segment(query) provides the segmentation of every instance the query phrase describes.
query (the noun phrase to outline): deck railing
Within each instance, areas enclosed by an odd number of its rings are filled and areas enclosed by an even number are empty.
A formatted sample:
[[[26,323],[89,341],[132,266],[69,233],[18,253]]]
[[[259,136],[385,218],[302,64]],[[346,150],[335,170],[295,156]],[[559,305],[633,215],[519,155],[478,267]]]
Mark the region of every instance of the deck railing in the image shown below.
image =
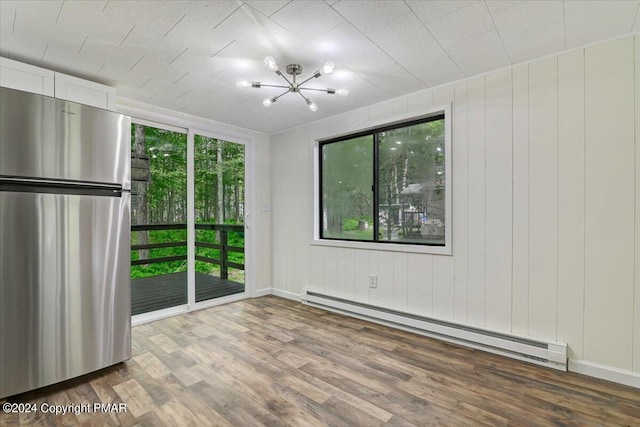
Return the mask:
[[[219,243],[214,243],[195,241],[195,246],[219,250],[219,258],[213,258],[196,255],[196,260],[220,266],[220,279],[228,279],[228,267],[244,270],[244,264],[231,261],[227,258],[230,252],[240,253],[244,253],[244,247],[228,245],[228,234],[232,232],[244,233],[244,226],[235,224],[210,224],[198,223],[194,225],[196,230],[210,230],[219,232]],[[154,224],[132,225],[131,232],[138,232],[162,230],[187,230],[187,224],[181,223],[174,224]],[[130,245],[132,251],[146,250],[162,248],[183,247],[187,247],[187,241],[171,241],[169,242],[159,242],[155,243]],[[181,255],[148,258],[144,259],[132,260],[130,265],[146,265],[150,264],[174,261],[183,261],[187,259],[187,254]]]

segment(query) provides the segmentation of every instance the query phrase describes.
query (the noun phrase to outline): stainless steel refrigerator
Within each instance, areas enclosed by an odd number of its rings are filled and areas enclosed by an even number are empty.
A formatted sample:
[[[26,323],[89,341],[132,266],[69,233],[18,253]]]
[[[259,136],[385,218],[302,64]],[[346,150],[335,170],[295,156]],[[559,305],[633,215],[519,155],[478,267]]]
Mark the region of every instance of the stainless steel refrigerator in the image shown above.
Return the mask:
[[[61,100],[0,87],[0,397],[6,397],[55,383],[100,369],[128,359],[131,354],[130,267],[130,118],[116,113]]]

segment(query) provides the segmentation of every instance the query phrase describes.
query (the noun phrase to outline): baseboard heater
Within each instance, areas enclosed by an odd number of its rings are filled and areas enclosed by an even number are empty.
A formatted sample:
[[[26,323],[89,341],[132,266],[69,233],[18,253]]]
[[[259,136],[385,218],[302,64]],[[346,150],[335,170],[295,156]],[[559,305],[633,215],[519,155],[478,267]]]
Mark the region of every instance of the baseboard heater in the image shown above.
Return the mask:
[[[485,351],[563,371],[567,371],[567,356],[565,343],[547,342],[442,320],[364,303],[352,301],[337,297],[323,294],[309,290],[304,290],[301,295],[302,302],[312,306],[423,335],[468,347]]]

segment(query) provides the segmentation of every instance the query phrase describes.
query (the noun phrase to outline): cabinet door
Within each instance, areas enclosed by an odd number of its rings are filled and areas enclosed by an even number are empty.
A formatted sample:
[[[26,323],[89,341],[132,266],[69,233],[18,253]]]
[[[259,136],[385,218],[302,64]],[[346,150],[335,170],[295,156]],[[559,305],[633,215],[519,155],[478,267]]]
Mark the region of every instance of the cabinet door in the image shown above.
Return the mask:
[[[56,72],[55,75],[55,97],[61,99],[75,102],[108,110],[115,110],[115,88]]]
[[[48,96],[54,96],[54,72],[49,70],[12,60],[4,57],[0,57],[0,86]]]

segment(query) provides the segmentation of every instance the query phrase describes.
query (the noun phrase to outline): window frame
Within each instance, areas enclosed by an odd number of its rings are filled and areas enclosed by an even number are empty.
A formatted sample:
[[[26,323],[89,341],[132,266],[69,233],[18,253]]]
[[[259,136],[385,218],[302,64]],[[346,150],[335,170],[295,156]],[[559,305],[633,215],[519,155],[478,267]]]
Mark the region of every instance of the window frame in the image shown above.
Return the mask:
[[[314,141],[314,228],[312,245],[349,248],[444,255],[452,255],[452,220],[453,216],[452,207],[452,147],[451,104],[432,108],[419,115],[407,115],[379,123],[374,123],[369,126],[335,135],[319,138]],[[378,143],[378,133],[440,119],[444,117],[444,133],[445,199],[444,203],[445,213],[445,240],[443,245],[432,245],[415,242],[405,242],[378,240],[357,240],[322,237],[323,218],[322,209],[322,147],[327,144],[336,143],[368,135],[372,136],[374,145],[373,174],[373,216],[378,209],[379,162]],[[379,224],[375,223],[373,231],[378,230]]]

